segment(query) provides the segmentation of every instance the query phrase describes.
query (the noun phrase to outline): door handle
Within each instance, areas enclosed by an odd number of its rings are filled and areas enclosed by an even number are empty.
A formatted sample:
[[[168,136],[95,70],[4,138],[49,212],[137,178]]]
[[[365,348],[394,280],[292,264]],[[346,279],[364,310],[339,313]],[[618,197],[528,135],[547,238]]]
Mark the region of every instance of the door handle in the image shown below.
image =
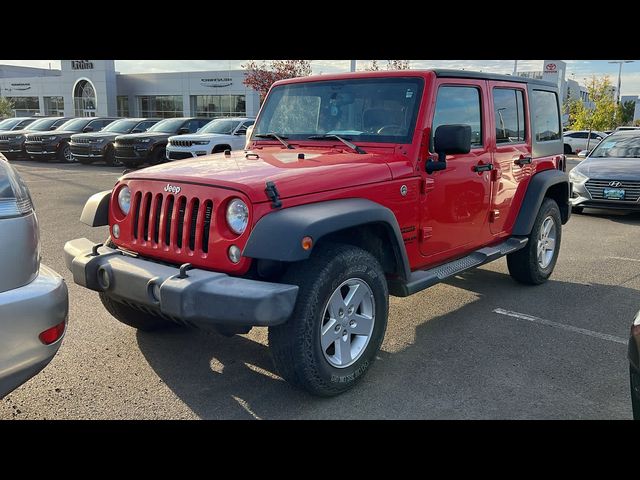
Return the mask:
[[[482,172],[489,171],[493,170],[493,164],[480,164],[473,166],[473,171],[476,172]]]
[[[532,160],[532,159],[529,155],[529,157],[522,156],[518,158],[517,157],[514,161],[514,164],[521,166],[527,164],[531,164]]]

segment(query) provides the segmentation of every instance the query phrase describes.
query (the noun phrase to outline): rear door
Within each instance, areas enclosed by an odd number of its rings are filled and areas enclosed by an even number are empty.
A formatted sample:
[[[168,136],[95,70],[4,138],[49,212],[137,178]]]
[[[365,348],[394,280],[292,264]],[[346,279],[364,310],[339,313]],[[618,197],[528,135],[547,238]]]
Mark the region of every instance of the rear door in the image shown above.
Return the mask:
[[[526,120],[529,116],[526,84],[511,82],[490,81],[489,85],[492,104],[493,119],[492,123],[495,127],[492,133],[492,142],[495,146],[492,197],[492,205],[489,214],[490,231],[494,235],[499,235],[504,231],[520,182],[526,182],[532,173],[532,155],[530,127]]]

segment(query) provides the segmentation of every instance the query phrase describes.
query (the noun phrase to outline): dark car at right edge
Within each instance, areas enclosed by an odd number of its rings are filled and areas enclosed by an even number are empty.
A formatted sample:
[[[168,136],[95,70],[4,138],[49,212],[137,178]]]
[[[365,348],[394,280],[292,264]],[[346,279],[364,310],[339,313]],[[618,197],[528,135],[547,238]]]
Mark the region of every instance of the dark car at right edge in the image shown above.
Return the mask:
[[[578,166],[571,170],[569,177],[572,184],[572,189],[570,202],[574,213],[582,213],[584,208],[597,208],[623,210],[640,211],[640,131],[632,130],[616,132],[605,138],[598,144]]]
[[[631,401],[634,420],[640,420],[640,310],[636,315],[636,316],[632,325],[630,337],[628,345],[628,354],[630,379]]]

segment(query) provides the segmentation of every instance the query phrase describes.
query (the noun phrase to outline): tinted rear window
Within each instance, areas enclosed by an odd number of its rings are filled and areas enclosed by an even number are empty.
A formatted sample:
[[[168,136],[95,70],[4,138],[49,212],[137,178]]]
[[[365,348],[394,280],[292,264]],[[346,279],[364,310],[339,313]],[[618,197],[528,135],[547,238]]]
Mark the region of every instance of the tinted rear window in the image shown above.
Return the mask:
[[[557,96],[555,92],[537,90],[533,90],[533,97],[534,137],[536,141],[540,142],[558,140],[561,138],[560,119]]]

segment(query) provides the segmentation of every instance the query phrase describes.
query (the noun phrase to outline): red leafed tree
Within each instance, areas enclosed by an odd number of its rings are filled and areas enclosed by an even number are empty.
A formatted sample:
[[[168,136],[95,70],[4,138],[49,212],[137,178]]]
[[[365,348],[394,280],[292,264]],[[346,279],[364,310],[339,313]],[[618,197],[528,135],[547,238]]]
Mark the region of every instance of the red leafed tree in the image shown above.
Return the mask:
[[[246,71],[245,78],[243,83],[260,93],[260,102],[264,101],[269,89],[273,83],[279,80],[310,75],[312,71],[309,60],[274,60],[269,62],[265,61],[258,62],[253,60],[242,66]]]
[[[387,60],[387,70],[406,70],[410,69],[410,62],[407,60]],[[372,60],[368,67],[365,69],[368,71],[380,71],[380,66],[376,60]]]

